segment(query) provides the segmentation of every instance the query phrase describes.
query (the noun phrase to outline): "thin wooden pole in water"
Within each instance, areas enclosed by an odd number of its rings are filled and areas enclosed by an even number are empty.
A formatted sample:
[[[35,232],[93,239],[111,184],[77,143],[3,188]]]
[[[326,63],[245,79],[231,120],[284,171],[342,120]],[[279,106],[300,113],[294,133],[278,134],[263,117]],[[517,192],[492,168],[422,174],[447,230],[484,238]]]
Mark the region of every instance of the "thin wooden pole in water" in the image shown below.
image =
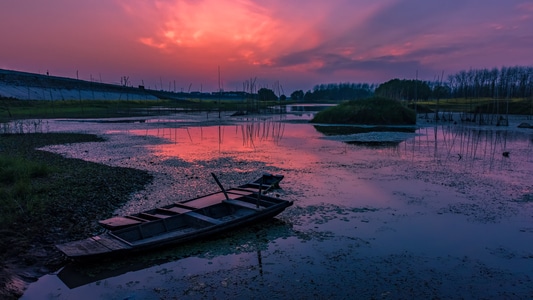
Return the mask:
[[[222,90],[221,86],[220,73],[220,66],[218,66],[218,79],[219,95],[218,104],[219,120],[221,117],[220,105]]]
[[[215,180],[217,184],[220,188],[224,194],[226,199],[229,200],[229,197],[226,191],[220,182],[217,177],[214,173],[211,173],[211,174]]]
[[[264,174],[261,178],[260,184],[258,192],[256,207],[259,208],[260,200],[262,189],[264,177]]]
[[[415,88],[415,101],[414,105],[415,115],[418,113],[417,110],[418,94],[418,68],[416,71]]]

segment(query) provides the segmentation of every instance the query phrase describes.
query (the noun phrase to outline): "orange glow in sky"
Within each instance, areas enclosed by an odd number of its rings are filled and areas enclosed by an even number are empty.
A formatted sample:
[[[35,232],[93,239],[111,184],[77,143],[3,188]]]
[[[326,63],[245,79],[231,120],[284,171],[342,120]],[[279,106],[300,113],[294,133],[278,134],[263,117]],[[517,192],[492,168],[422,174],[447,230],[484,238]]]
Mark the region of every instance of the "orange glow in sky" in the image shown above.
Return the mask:
[[[19,0],[0,4],[0,40],[0,68],[56,75],[83,79],[98,78],[110,83],[119,83],[122,76],[128,76],[133,86],[142,83],[151,88],[168,87],[170,82],[181,88],[191,86],[193,91],[214,91],[218,89],[218,70],[220,66],[222,88],[226,90],[242,90],[244,81],[255,77],[259,86],[270,87],[279,82],[287,95],[296,89],[309,90],[316,84],[336,82],[357,82],[380,83],[393,78],[413,78],[417,70],[420,79],[430,80],[443,71],[448,74],[472,68],[488,68],[532,64],[533,40],[533,7],[530,0],[497,1],[471,0],[430,1],[424,0],[306,0],[151,0],[104,0],[82,1],[60,0],[49,1]]]

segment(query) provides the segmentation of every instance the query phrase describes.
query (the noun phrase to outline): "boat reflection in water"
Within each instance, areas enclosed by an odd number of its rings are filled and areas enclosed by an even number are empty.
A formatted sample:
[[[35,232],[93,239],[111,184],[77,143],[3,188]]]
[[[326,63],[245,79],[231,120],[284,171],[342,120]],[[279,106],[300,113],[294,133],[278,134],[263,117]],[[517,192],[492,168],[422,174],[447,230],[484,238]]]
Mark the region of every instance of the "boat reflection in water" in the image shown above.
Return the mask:
[[[129,273],[135,274],[139,279],[152,273],[146,269],[155,268],[161,268],[172,269],[179,268],[191,270],[197,268],[197,258],[213,259],[219,256],[255,254],[257,263],[248,267],[257,269],[260,276],[263,272],[262,257],[261,252],[267,249],[270,242],[280,238],[284,238],[294,235],[290,224],[278,219],[271,219],[252,226],[191,243],[135,255],[129,255],[120,259],[109,259],[96,262],[74,262],[67,265],[57,272],[57,276],[70,290],[93,283],[120,276]]]

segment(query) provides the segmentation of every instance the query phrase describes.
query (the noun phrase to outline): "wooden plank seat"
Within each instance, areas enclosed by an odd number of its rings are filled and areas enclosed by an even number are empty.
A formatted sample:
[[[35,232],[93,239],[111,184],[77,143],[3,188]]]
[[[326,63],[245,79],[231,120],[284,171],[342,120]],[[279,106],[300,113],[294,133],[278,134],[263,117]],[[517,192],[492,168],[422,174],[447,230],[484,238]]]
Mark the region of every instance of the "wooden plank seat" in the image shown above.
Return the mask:
[[[230,189],[232,190],[228,190],[227,193],[230,194],[242,196],[248,196],[254,194],[254,192],[252,191],[244,190]]]
[[[200,220],[213,224],[220,224],[224,222],[210,217],[209,217],[205,215],[194,212],[193,213],[192,211],[185,214],[187,215]]]
[[[161,215],[159,215],[148,213],[142,212],[144,213],[139,213],[137,216],[143,219],[146,219],[151,221],[160,219],[164,218],[159,216]],[[169,216],[165,216],[163,217],[167,217]]]
[[[169,216],[175,215],[190,211],[190,210],[177,207],[168,207],[164,208],[157,208],[156,211],[157,214],[161,214]]]
[[[219,203],[226,198],[222,192],[218,192],[207,196],[194,199],[185,202],[175,203],[175,204],[180,206],[180,207],[197,209],[205,207]]]
[[[173,205],[176,207],[178,207],[186,209],[193,210],[197,208],[193,206],[192,206],[179,202],[175,202]]]
[[[152,220],[150,221],[155,220],[162,219],[170,217],[179,213],[176,212],[172,210],[166,210],[158,209],[154,212],[146,213],[148,212],[139,213],[137,216],[143,219]],[[190,210],[185,210],[182,212],[187,212]]]
[[[267,207],[271,205],[273,205],[276,203],[267,200],[266,201],[264,197],[261,197],[260,200],[260,206],[264,206]],[[254,202],[254,204],[257,200],[257,196],[255,195],[251,196],[243,196],[240,198],[244,199],[248,199]],[[263,202],[264,204],[264,205],[262,204]]]
[[[258,189],[245,187],[241,187],[233,189],[230,191],[238,191],[249,192],[250,194],[257,193],[258,191]]]
[[[99,224],[108,229],[116,229],[120,228],[139,224],[147,221],[140,218],[135,218],[131,216],[121,217],[123,216],[116,216],[118,217],[113,217],[108,219],[99,221]]]
[[[178,214],[182,214],[194,210],[192,209],[185,208],[174,206],[173,207],[159,208],[162,210]]]
[[[228,203],[228,204],[246,208],[256,210],[260,210],[264,208],[263,206],[258,206],[255,204],[250,203],[248,202],[232,199],[226,199],[228,200],[223,200],[224,203]]]
[[[262,184],[262,185],[258,183],[253,182],[251,183],[246,184],[246,187],[256,188],[258,189],[260,187],[265,188],[268,186],[264,184]]]

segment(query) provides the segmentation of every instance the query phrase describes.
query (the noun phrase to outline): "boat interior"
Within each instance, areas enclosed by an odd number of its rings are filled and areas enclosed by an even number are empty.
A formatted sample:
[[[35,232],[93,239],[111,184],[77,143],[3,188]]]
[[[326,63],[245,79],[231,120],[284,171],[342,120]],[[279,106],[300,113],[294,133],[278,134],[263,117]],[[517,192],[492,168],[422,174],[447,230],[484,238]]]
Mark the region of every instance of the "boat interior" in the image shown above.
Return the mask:
[[[204,228],[229,223],[234,220],[238,220],[254,214],[259,211],[267,210],[281,201],[275,198],[264,196],[258,197],[245,192],[244,196],[241,191],[229,190],[228,195],[233,197],[226,198],[222,193],[216,193],[209,196],[196,199],[183,203],[177,203],[167,206],[138,214],[134,216],[120,217],[136,221],[128,226],[117,226],[121,229],[111,230],[110,234],[123,241],[131,245],[153,241],[155,239],[175,238],[179,236],[185,236],[189,233],[194,233]],[[211,201],[211,205],[205,205],[207,201]]]

